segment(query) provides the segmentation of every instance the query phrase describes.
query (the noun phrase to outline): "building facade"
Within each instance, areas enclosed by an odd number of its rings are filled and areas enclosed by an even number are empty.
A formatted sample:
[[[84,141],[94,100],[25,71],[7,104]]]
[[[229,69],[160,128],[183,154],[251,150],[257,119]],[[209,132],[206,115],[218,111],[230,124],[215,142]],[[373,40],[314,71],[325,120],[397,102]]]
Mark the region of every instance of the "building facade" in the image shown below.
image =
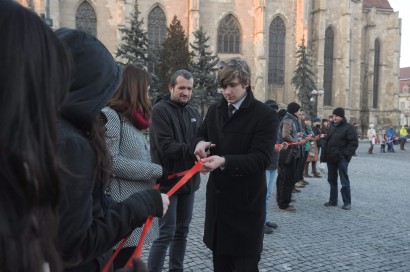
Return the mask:
[[[348,121],[359,124],[363,129],[372,123],[382,126],[392,123],[397,125],[400,121],[399,99],[399,70],[401,23],[398,12],[394,12],[387,0],[184,0],[137,0],[140,12],[150,39],[150,46],[158,47],[165,37],[166,29],[175,15],[181,22],[191,43],[193,40],[193,32],[201,26],[210,38],[211,50],[222,58],[240,57],[247,60],[252,70],[252,84],[256,97],[263,101],[267,99],[275,99],[283,106],[297,99],[296,91],[290,82],[297,64],[296,52],[303,39],[309,49],[319,95],[314,96],[319,117],[329,116],[335,107],[345,107]],[[17,0],[44,16],[53,28],[66,27],[85,29],[98,37],[107,47],[114,54],[121,40],[120,28],[128,25],[133,13],[134,0]]]
[[[410,67],[404,67],[400,69],[400,77],[399,104],[399,109],[401,113],[400,118],[400,125],[410,124]]]

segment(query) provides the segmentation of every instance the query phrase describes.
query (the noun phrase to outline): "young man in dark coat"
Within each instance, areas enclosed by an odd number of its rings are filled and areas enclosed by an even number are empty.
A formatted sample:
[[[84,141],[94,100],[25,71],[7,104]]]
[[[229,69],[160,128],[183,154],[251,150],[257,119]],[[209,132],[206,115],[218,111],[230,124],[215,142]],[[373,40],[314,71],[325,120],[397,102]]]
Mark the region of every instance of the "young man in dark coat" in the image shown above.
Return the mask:
[[[233,59],[219,63],[218,82],[222,89],[223,96],[220,101],[210,107],[199,133],[199,137],[193,140],[194,153],[205,162],[201,172],[211,172],[207,185],[204,242],[213,252],[214,271],[218,272],[237,271],[249,272],[258,271],[258,265],[262,251],[266,209],[266,181],[265,172],[270,162],[275,142],[275,123],[273,109],[254,98],[250,85],[250,70],[248,65],[243,59]],[[209,158],[206,152],[211,146]]]
[[[337,184],[338,172],[340,179],[342,188],[341,189],[341,193],[344,204],[341,209],[350,210],[351,204],[350,183],[348,173],[348,165],[358,146],[358,139],[354,127],[346,121],[344,108],[336,108],[333,112],[333,124],[330,128],[328,133],[325,139],[325,143],[322,147],[322,151],[320,159],[321,162],[327,162],[328,172],[328,181],[330,185],[330,194],[329,201],[323,204],[328,207],[333,206],[337,206],[338,198],[338,182]]]

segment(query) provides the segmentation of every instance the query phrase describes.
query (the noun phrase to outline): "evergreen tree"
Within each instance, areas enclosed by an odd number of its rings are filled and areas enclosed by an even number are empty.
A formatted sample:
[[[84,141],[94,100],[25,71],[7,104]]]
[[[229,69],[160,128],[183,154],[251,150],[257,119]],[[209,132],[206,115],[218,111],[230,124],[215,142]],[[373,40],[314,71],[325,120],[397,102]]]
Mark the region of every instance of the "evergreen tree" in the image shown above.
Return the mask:
[[[215,67],[219,60],[219,58],[208,51],[207,51],[210,46],[208,44],[209,37],[201,28],[194,32],[195,39],[194,44],[190,44],[193,50],[192,54],[193,58],[190,63],[189,68],[194,78],[194,87],[192,104],[200,109],[203,118],[205,114],[205,108],[207,108],[221,96],[217,91],[217,87]]]
[[[165,89],[168,84],[171,77],[174,72],[181,69],[188,69],[190,61],[191,55],[188,48],[188,39],[185,34],[184,30],[179,20],[175,15],[169,27],[167,27],[166,33],[166,37],[162,45],[162,47],[159,53],[158,74],[157,74],[163,89]]]
[[[134,8],[134,13],[130,22],[130,28],[120,28],[119,30],[122,34],[122,42],[117,49],[116,56],[121,58],[120,64],[132,64],[141,67],[147,67],[148,57],[148,37],[147,32],[143,31],[142,27],[143,23],[143,19],[139,20],[139,16],[140,14],[137,1],[135,1]]]
[[[316,108],[312,105],[316,105],[310,101],[312,97],[311,92],[317,88],[313,79],[314,78],[314,74],[311,69],[310,56],[306,47],[303,38],[302,43],[296,53],[296,56],[298,60],[297,67],[292,78],[291,82],[295,87],[298,92],[297,95],[301,103],[302,109],[306,112],[307,116],[313,117],[316,113]]]
[[[142,27],[144,23],[143,19],[139,19],[140,14],[137,1],[135,1],[134,8],[134,13],[130,22],[130,28],[120,28],[119,30],[122,34],[122,42],[117,49],[116,56],[118,58],[120,58],[119,64],[122,65],[128,64],[132,64],[136,66],[146,68],[149,61],[156,61],[156,59],[149,58],[150,53],[148,45],[149,40],[147,32],[144,31]],[[159,85],[159,80],[157,76],[151,73],[151,80],[150,93],[151,99],[157,96]]]

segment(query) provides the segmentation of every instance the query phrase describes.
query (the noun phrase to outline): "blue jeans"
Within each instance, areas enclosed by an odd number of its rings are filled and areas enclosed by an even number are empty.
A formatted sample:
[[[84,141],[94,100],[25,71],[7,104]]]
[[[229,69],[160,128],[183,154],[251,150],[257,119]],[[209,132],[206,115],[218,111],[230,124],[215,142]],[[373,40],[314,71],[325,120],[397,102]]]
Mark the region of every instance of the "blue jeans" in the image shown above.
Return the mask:
[[[169,248],[169,271],[183,271],[183,265],[187,242],[187,238],[189,231],[189,227],[192,217],[193,206],[195,193],[193,192],[189,194],[177,194],[170,197],[170,204],[166,213],[165,216],[159,219],[159,236],[153,243],[149,254],[148,263],[148,270],[151,272],[161,272],[164,262],[168,246]]]
[[[272,169],[274,170],[267,170],[265,171],[266,175],[267,190],[266,201],[266,216],[265,223],[270,222],[269,215],[268,216],[269,206],[269,202],[271,197],[273,193],[274,182],[274,178],[276,171],[276,169]]]
[[[339,174],[341,185],[341,193],[344,204],[351,204],[350,182],[348,174],[348,166],[349,162],[345,159],[341,159],[337,164],[327,163],[328,171],[328,182],[330,185],[330,195],[329,202],[337,204],[338,200],[338,182],[337,184],[338,174]]]

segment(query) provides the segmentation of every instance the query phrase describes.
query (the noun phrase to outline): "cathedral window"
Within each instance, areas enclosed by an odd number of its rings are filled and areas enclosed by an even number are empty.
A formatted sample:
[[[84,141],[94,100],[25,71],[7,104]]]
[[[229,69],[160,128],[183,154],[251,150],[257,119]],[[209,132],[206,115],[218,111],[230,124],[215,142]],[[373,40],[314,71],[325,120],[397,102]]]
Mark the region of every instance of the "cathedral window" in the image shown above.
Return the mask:
[[[374,68],[373,87],[373,101],[372,106],[373,108],[377,108],[378,103],[378,99],[379,79],[379,75],[380,55],[380,43],[378,39],[375,40],[375,45],[374,64]]]
[[[218,39],[217,45],[218,43],[217,49],[218,53],[240,53],[240,38],[241,34],[240,32],[239,23],[233,15],[229,14],[220,22],[218,29],[218,34],[217,41]]]
[[[272,22],[269,29],[269,50],[268,73],[268,84],[277,84],[284,85],[284,78],[285,70],[284,66],[285,60],[285,40],[286,30],[284,22],[280,17],[276,17]]]
[[[334,33],[333,28],[329,27],[326,30],[325,35],[325,39],[324,62],[324,74],[323,79],[324,95],[324,105],[329,106],[331,106],[332,102],[332,89],[333,67],[333,62],[334,40]]]
[[[151,60],[154,59],[159,55],[158,50],[159,51],[166,36],[166,19],[165,14],[162,9],[158,5],[148,14],[148,28],[149,48],[151,52],[149,56]],[[155,74],[156,70],[156,66],[155,61],[150,61],[148,64],[148,69],[150,72]]]
[[[97,19],[96,14],[93,8],[87,1],[83,1],[80,5],[77,10],[75,19],[76,23],[76,28],[80,30],[84,31],[93,35],[93,36],[97,36]]]

